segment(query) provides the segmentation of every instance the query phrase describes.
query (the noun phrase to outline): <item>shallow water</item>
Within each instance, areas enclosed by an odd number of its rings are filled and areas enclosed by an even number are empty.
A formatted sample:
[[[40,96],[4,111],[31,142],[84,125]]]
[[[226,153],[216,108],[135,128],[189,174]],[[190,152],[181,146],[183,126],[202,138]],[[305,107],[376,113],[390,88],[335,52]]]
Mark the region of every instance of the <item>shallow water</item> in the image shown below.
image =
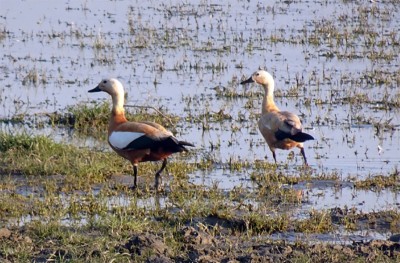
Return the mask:
[[[333,235],[331,234],[315,234],[293,233],[282,233],[274,234],[267,237],[273,240],[284,240],[288,242],[299,242],[299,241],[312,243],[317,241],[318,242],[323,242],[331,244],[338,244],[343,245],[348,244],[352,244],[355,242],[367,242],[373,240],[385,240],[389,238],[391,234],[389,233],[380,233],[373,231],[352,231],[350,234],[345,231],[341,231],[338,233]]]
[[[42,113],[64,110],[66,106],[89,101],[108,100],[108,96],[88,94],[88,90],[96,86],[102,77],[114,76],[120,78],[128,93],[128,103],[167,108],[169,112],[181,117],[178,128],[178,137],[195,143],[198,150],[197,160],[208,157],[223,164],[233,160],[251,161],[266,159],[271,162],[272,155],[257,130],[256,121],[239,122],[240,116],[249,119],[250,114],[260,112],[261,97],[234,99],[216,96],[216,87],[226,87],[241,93],[261,90],[255,86],[243,87],[238,84],[240,79],[248,76],[260,66],[267,68],[275,77],[277,92],[284,95],[295,89],[299,96],[276,96],[278,107],[300,114],[306,130],[317,139],[305,143],[308,162],[316,172],[338,172],[344,182],[350,177],[365,178],[370,175],[392,173],[400,163],[400,109],[391,107],[382,110],[382,102],[399,98],[399,46],[391,44],[390,39],[400,26],[400,11],[395,2],[386,1],[377,3],[346,1],[278,1],[264,5],[259,2],[237,2],[171,1],[161,4],[156,1],[63,1],[1,1],[0,20],[0,68],[3,73],[0,77],[0,116],[5,119],[20,113]],[[302,187],[308,191],[308,200],[299,210],[299,215],[312,208],[325,209],[346,205],[364,211],[374,211],[389,208],[399,209],[400,198],[391,191],[355,191],[349,187],[343,187],[338,191],[332,187]],[[190,181],[196,184],[215,185],[228,190],[238,185],[253,189],[248,173],[215,168],[208,171],[198,171],[190,175]],[[84,147],[108,148],[108,146],[88,138],[79,138],[69,131],[47,128],[38,130],[29,125],[22,128],[29,132],[49,135],[59,141],[71,141]],[[184,118],[190,115],[200,116],[221,110],[231,115],[233,119],[209,124],[211,129],[203,131],[201,123],[191,123]],[[337,29],[338,33],[351,32],[365,24],[374,33],[345,41],[343,37],[335,38],[335,30],[318,32],[321,27]],[[279,164],[289,162],[291,166],[302,165],[302,160],[295,149],[295,161],[288,161],[288,151],[276,151]],[[376,102],[355,104],[345,102],[360,95]],[[1,124],[2,130],[21,130],[21,126]],[[386,81],[377,83],[374,78],[376,71],[387,77]],[[384,40],[388,42],[373,49],[367,43]],[[375,53],[389,55],[388,59],[371,59]],[[244,106],[253,99],[253,106],[249,109]]]

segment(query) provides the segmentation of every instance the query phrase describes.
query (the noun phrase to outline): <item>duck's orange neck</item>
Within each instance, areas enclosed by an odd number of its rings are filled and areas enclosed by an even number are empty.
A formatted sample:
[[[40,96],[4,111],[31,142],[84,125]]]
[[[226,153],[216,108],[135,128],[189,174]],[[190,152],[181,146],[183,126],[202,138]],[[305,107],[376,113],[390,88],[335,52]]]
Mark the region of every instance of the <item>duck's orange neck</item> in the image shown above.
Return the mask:
[[[117,126],[123,123],[127,122],[127,120],[125,116],[124,111],[120,112],[116,112],[113,110],[110,118],[108,130],[109,135],[114,131]]]
[[[113,103],[112,112],[109,123],[108,133],[110,134],[117,126],[123,123],[127,122],[123,105],[124,105],[124,96],[113,96],[112,99]]]
[[[278,112],[279,110],[274,101],[274,94],[273,96],[274,87],[272,86],[273,87],[264,86],[265,93],[264,96],[262,104],[262,114],[264,114],[270,112]]]

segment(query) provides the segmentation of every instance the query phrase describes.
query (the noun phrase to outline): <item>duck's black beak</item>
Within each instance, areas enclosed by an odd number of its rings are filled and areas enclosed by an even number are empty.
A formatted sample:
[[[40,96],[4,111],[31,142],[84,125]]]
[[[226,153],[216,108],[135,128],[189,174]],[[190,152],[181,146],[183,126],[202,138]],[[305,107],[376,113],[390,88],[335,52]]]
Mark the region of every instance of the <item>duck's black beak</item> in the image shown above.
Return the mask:
[[[252,77],[250,77],[250,78],[246,80],[241,82],[240,84],[245,85],[243,84],[253,83],[254,81]]]
[[[98,85],[96,88],[95,86],[95,88],[88,91],[89,93],[98,92],[102,91],[99,87]]]

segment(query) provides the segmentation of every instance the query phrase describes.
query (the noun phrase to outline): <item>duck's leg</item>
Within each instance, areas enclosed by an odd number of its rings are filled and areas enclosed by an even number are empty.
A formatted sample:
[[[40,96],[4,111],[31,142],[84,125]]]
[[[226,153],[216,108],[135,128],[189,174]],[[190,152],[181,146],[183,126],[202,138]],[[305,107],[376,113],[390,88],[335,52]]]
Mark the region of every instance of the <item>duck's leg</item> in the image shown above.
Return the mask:
[[[304,162],[305,166],[308,166],[307,159],[305,155],[305,152],[303,146],[301,149],[300,147],[300,152],[302,155],[304,159]]]
[[[277,163],[276,159],[276,155],[274,150],[271,150],[275,163],[276,164]]]
[[[158,190],[159,186],[160,177],[162,172],[165,168],[167,164],[167,160],[166,157],[163,161],[161,168],[156,172],[155,177],[155,189]]]
[[[136,189],[137,185],[137,175],[138,171],[137,164],[133,164],[133,168],[134,174],[133,173],[134,179],[134,184],[133,189]]]

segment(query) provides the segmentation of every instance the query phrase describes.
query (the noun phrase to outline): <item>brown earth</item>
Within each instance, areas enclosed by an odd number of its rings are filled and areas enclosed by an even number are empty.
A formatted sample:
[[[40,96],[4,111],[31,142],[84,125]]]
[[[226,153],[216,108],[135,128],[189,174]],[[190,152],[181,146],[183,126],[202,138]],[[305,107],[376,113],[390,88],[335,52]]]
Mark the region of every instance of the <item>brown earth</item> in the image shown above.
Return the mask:
[[[165,242],[162,237],[162,233],[150,233],[152,232],[134,234],[127,242],[117,245],[112,253],[129,254],[132,261],[159,262],[224,262],[228,263],[239,262],[302,262],[306,261],[317,262],[350,262],[354,261],[373,262],[378,261],[395,262],[400,259],[400,243],[391,241],[379,241],[361,242],[345,245],[320,243],[316,244],[299,244],[280,241],[271,241],[267,239],[244,238],[236,235],[213,236],[208,230],[204,230],[190,226],[182,226],[177,233],[177,237],[181,245],[179,256],[174,255],[172,250]],[[13,242],[19,246],[32,246],[32,262],[46,262],[52,256],[56,255],[61,256],[68,261],[68,249],[57,248],[49,243],[48,246],[38,245],[29,237],[3,227],[0,231],[0,242]],[[15,262],[12,258],[0,254],[0,262]],[[99,255],[105,251],[90,251],[92,257]]]

